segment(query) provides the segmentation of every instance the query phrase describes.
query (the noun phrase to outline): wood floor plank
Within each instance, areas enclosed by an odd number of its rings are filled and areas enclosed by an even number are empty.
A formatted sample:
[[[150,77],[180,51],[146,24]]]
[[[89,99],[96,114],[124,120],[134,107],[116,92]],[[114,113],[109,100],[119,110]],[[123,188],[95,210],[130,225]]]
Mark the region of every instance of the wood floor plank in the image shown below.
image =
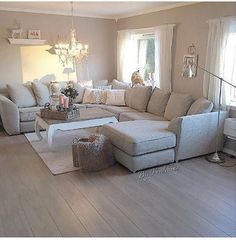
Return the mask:
[[[145,235],[124,213],[111,202],[99,191],[96,188],[84,175],[83,173],[75,173],[77,174],[72,174],[68,175],[73,183],[75,187],[79,189],[79,191],[83,192],[86,197],[90,202],[97,210],[103,217],[106,221],[108,223],[109,223],[112,228],[117,234],[118,236],[123,237],[132,237],[130,236],[137,237],[144,237]]]
[[[235,199],[236,189],[235,191],[236,168],[225,168],[207,162],[202,157],[180,162],[180,171],[162,172],[162,167],[144,171],[149,176],[142,176],[142,171],[133,175],[122,166],[118,165],[98,173],[87,173],[73,172],[54,177],[23,135],[9,136],[0,129],[0,236],[20,236],[24,237],[31,236],[92,236],[96,237],[101,236],[105,237],[110,236],[151,236],[156,237],[167,236],[172,237],[177,236],[182,237],[189,236],[193,237],[202,236],[206,237],[235,236],[235,222],[234,212],[236,208]],[[232,163],[236,160],[227,159],[227,163]]]
[[[89,174],[88,179],[93,182],[98,189],[117,206],[124,212],[125,212],[128,217],[148,236],[169,236],[172,234],[168,230],[164,223],[160,217],[159,219],[155,218],[149,214],[147,212],[142,205],[131,199],[129,195],[123,192],[115,185],[108,179],[104,178],[101,174]]]
[[[136,176],[138,174],[132,174],[126,173],[120,168],[111,168],[102,174],[104,178],[109,180],[118,187],[125,193],[134,200],[141,204],[148,213],[153,217],[157,219],[161,218],[166,229],[171,232],[177,237],[186,237],[193,236],[195,237],[202,236],[192,229],[190,225],[183,221],[171,208],[171,206],[165,206],[162,201],[163,200],[160,196],[159,192],[156,193],[150,192],[149,185],[144,182],[140,182]],[[121,175],[117,176],[117,172],[120,171]]]
[[[58,177],[58,180],[60,183],[57,187],[63,197],[67,202],[69,204],[73,211],[80,220],[85,227],[88,232],[89,232],[90,236],[109,237],[117,236],[117,235],[114,231],[109,225],[97,211],[89,202],[85,196],[79,191],[74,186],[71,182],[65,179],[64,178],[62,182]]]
[[[162,188],[156,186],[151,180],[154,176],[150,174],[151,178],[147,181],[139,180],[139,173],[136,173],[136,178],[134,178],[134,175],[124,175],[124,174],[120,177],[120,181],[127,177],[126,184],[119,183],[123,188],[127,188],[127,185],[131,184],[126,191],[130,192],[130,194],[133,194],[135,199],[142,197],[142,191],[144,196],[148,196],[148,200],[153,202],[147,204],[153,206],[153,210],[157,206],[164,209],[168,215],[169,213],[171,218],[176,219],[177,222],[183,221],[185,224],[185,226],[191,225],[191,228],[201,236],[218,236],[220,233],[222,237],[227,235],[214,226],[215,225],[210,224],[203,218],[190,209],[186,209],[183,202],[184,208],[181,204],[175,197],[168,194],[168,189],[163,190]],[[170,174],[161,174],[163,178],[168,178]],[[137,186],[139,186],[140,190],[137,189]],[[148,201],[145,198],[144,201]],[[152,209],[150,207],[150,212]],[[137,194],[139,191],[139,195]]]
[[[235,204],[235,189],[231,189],[227,187],[223,187],[218,181],[216,182],[212,179],[200,171],[197,171],[191,168],[189,164],[189,161],[183,161],[184,164],[181,165],[183,170],[183,174],[190,179],[191,179],[196,182],[197,182],[206,188],[213,191],[220,197],[220,196],[223,197],[224,201],[228,203],[229,205],[234,206]]]
[[[213,226],[214,226],[223,232],[228,235],[235,227],[235,222],[234,222],[230,220],[226,217],[218,212],[217,210],[212,208],[208,206],[206,202],[203,202],[183,190],[182,185],[183,184],[178,184],[177,181],[173,181],[173,179],[169,178],[171,177],[165,178],[163,176],[155,175],[151,178],[150,177],[150,182],[155,184],[157,188],[160,188],[164,190],[168,197],[168,199],[174,199],[176,203],[178,203],[179,208],[183,206],[185,210],[188,210],[194,212],[204,219]]]

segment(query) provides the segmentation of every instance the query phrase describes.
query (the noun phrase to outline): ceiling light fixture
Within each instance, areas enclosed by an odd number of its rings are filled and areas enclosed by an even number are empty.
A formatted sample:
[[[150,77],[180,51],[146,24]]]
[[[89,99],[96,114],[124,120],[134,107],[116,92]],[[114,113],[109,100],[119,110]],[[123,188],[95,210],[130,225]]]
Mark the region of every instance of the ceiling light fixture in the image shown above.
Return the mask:
[[[70,62],[74,63],[74,61],[81,63],[83,60],[87,59],[88,55],[88,45],[84,45],[78,41],[77,42],[76,35],[76,31],[74,27],[73,15],[74,13],[73,2],[71,2],[71,24],[70,37],[70,41],[68,42],[59,42],[56,44],[53,47],[56,54],[59,58],[63,65],[64,66],[68,64]]]

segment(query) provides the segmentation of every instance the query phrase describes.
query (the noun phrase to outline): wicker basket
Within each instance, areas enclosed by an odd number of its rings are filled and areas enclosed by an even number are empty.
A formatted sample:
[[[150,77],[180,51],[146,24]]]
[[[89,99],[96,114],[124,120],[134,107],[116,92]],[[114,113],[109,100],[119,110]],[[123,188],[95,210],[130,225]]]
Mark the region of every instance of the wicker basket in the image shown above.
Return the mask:
[[[70,120],[75,118],[79,116],[79,111],[78,109],[67,111],[69,112],[61,112],[56,110],[44,109],[40,109],[41,113],[40,114],[42,118],[54,119],[59,120]]]
[[[115,163],[112,150],[112,146],[109,139],[103,135],[99,134],[93,134],[95,135],[91,135],[87,138],[83,138],[77,139],[76,137],[73,141],[72,147],[73,163],[74,167],[79,167],[83,171],[99,171],[104,169],[114,164]]]

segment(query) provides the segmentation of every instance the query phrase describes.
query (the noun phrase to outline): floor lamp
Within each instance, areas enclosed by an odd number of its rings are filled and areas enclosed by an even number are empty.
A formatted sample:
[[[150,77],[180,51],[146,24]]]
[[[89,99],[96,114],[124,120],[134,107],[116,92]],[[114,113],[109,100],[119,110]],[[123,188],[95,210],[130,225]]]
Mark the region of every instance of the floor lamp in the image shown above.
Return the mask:
[[[198,65],[191,62],[186,66],[185,72],[186,76],[191,78],[192,77],[194,76],[193,71],[193,67],[199,68],[200,69],[217,78],[220,82],[220,86],[218,104],[218,111],[217,126],[217,130],[216,147],[215,152],[212,156],[208,157],[208,161],[212,162],[213,163],[222,163],[223,161],[220,157],[218,153],[218,147],[220,131],[220,116],[221,104],[222,86],[223,82],[228,84],[232,87],[236,88],[236,86],[227,81],[220,77],[199,66]]]

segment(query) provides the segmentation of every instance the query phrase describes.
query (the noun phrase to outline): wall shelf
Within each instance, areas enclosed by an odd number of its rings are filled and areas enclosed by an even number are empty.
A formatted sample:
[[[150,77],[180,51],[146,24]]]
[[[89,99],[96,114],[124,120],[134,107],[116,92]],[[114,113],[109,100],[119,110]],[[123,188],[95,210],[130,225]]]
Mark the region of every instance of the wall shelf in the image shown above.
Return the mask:
[[[36,39],[20,39],[8,38],[8,40],[10,44],[25,45],[44,45],[46,42],[46,40]]]

